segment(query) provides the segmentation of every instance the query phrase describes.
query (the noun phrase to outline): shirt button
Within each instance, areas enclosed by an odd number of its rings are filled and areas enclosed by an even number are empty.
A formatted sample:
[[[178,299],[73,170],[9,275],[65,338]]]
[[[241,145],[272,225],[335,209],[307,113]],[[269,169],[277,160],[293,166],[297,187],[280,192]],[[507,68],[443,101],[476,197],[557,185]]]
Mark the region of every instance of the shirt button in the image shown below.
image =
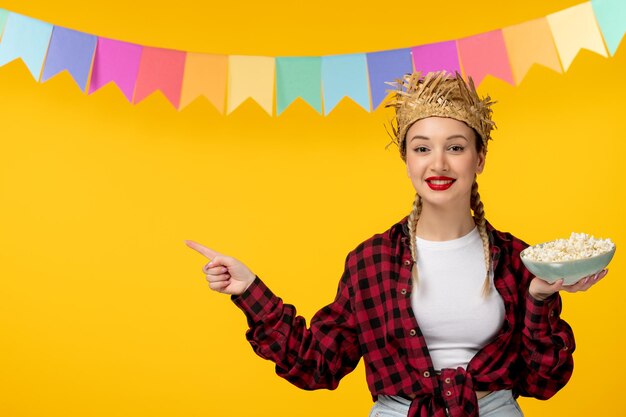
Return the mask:
[[[430,377],[430,373],[429,371],[425,371],[423,374],[423,375],[425,378],[429,378]]]
[[[415,329],[411,329],[409,333],[411,335],[409,336],[414,336],[416,335],[416,331]]]
[[[452,394],[450,390],[446,391],[446,396],[451,396]]]
[[[567,351],[568,350],[568,346],[564,346],[562,349],[563,351]]]
[[[445,378],[445,383],[448,384],[452,381],[451,380],[450,378]]]
[[[554,312],[556,311],[552,310],[550,312],[550,317],[554,317],[556,313]]]
[[[401,288],[401,293],[402,295],[406,295],[407,291],[404,287],[402,290]]]
[[[409,259],[405,259],[404,262],[405,265],[408,266],[412,264],[412,261]]]

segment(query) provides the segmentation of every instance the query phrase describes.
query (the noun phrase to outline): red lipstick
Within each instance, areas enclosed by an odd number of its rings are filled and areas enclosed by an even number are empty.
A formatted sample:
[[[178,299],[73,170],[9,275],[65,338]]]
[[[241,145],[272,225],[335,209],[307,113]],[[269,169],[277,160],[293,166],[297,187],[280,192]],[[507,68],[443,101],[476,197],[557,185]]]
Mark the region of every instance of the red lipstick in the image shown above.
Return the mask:
[[[455,179],[449,177],[441,176],[434,176],[426,179],[426,182],[431,189],[437,191],[441,191],[446,190],[451,187]]]

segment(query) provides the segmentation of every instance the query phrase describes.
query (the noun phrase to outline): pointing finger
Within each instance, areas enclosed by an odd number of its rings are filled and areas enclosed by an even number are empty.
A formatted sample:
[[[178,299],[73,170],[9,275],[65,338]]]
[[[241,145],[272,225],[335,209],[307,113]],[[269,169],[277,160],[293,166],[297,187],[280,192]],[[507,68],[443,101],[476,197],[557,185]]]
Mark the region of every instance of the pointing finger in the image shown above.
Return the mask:
[[[185,240],[185,244],[189,247],[195,250],[206,257],[210,259],[212,259],[219,254],[215,251],[196,242],[189,240]]]

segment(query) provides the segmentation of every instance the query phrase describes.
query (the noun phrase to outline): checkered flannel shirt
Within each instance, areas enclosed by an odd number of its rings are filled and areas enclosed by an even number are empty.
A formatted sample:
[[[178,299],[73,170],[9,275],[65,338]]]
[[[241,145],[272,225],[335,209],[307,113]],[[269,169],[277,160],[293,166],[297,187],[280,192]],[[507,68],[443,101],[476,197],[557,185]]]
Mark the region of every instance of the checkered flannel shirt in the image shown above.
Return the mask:
[[[479,416],[475,391],[490,391],[512,389],[516,397],[520,395],[546,399],[552,396],[568,382],[573,370],[574,337],[570,326],[560,318],[561,299],[558,293],[543,301],[537,301],[527,292],[533,275],[521,263],[519,252],[529,245],[509,234],[497,231],[487,222],[494,273],[494,284],[505,304],[505,319],[499,333],[473,357],[466,368],[435,370],[425,341],[411,307],[411,270],[413,263],[410,250],[407,216],[386,231],[375,235],[360,244],[348,254],[335,300],[315,313],[308,327],[305,319],[297,314],[294,306],[286,303],[272,292],[258,276],[244,294],[232,297],[233,301],[246,315],[249,326],[246,336],[257,355],[275,362],[277,374],[303,389],[335,389],[342,377],[354,369],[363,356],[367,382],[374,401],[380,395],[394,395],[413,398],[408,417],[446,417]]]

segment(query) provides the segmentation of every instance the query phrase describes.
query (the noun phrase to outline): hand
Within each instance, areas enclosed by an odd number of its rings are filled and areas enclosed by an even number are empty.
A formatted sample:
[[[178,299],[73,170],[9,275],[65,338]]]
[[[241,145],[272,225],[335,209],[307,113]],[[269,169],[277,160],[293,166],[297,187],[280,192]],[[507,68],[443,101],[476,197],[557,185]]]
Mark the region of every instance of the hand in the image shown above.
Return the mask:
[[[531,296],[538,300],[544,300],[553,294],[561,290],[572,292],[585,291],[602,279],[608,273],[608,269],[604,269],[596,274],[581,278],[580,280],[573,284],[569,285],[563,285],[563,280],[561,279],[553,283],[549,283],[539,277],[535,277],[530,284],[529,291]]]
[[[239,295],[245,291],[255,279],[256,275],[240,261],[234,258],[223,255],[194,241],[186,240],[185,244],[211,260],[202,269],[205,274],[210,288],[215,291],[226,294]]]

